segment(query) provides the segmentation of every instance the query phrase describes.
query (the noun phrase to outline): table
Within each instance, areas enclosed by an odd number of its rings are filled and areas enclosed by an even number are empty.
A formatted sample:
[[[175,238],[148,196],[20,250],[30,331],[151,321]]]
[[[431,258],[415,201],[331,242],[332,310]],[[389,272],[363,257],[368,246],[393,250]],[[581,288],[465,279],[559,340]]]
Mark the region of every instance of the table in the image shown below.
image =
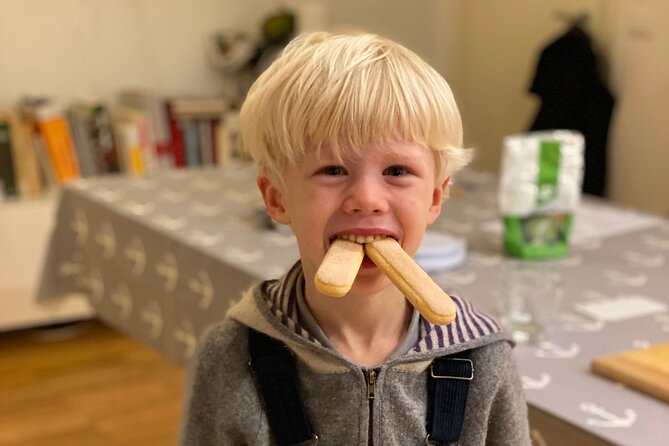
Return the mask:
[[[666,305],[669,301],[669,221],[615,208],[601,200],[585,199],[581,215],[591,223],[580,228],[577,214],[575,233],[576,242],[568,257],[548,262],[553,271],[559,274],[563,297],[553,326],[549,328],[545,341],[534,345],[518,345],[515,350],[532,418],[553,429],[552,438],[547,444],[583,444],[666,445],[669,420],[669,405],[590,373],[590,362],[594,357],[669,341],[669,316]],[[460,178],[460,185],[468,189],[469,197],[446,207],[439,225],[445,230],[466,236],[472,248],[467,264],[457,270],[436,275],[435,280],[442,286],[471,299],[487,311],[499,315],[499,303],[503,298],[506,275],[514,261],[502,256],[500,232],[490,232],[492,215],[487,213],[495,204],[494,177],[474,174]],[[649,297],[665,305],[664,311],[655,314],[616,321],[601,321],[577,311],[579,305],[614,302],[622,297]]]
[[[256,282],[281,275],[298,257],[296,240],[290,232],[270,229],[254,182],[256,167],[238,162],[224,170],[213,168],[168,171],[135,178],[112,176],[80,180],[64,187],[37,298],[47,300],[75,291],[86,294],[102,319],[164,353],[176,363],[185,364],[194,354],[197,340],[206,327],[221,320],[242,292]],[[547,444],[563,444],[568,431],[595,444],[652,445],[665,445],[669,411],[667,404],[589,373],[590,360],[597,356],[660,342],[669,339],[669,313],[665,310],[616,321],[604,321],[585,315],[577,305],[616,302],[622,297],[637,296],[660,305],[669,303],[669,221],[616,208],[607,203],[588,198],[576,219],[575,243],[568,257],[551,261],[551,270],[558,275],[563,297],[542,343],[517,345],[516,353],[533,421],[543,426],[540,430]],[[453,194],[433,228],[466,238],[470,249],[466,263],[456,270],[434,274],[434,279],[447,290],[467,297],[483,310],[499,316],[511,260],[502,255],[496,204],[496,178],[490,174],[468,170],[456,177]],[[556,443],[548,439],[554,426],[565,427]]]

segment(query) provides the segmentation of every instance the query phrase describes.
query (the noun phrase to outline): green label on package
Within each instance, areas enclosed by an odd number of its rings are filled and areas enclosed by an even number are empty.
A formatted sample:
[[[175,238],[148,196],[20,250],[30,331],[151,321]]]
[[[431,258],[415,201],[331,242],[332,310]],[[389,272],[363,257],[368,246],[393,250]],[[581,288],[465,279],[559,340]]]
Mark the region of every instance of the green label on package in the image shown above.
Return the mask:
[[[558,191],[558,175],[560,164],[560,143],[557,141],[545,140],[540,142],[539,161],[539,170],[537,180],[537,184],[538,190],[536,204],[542,206],[553,201],[557,197]]]
[[[573,219],[572,214],[551,213],[547,214],[538,214],[525,217],[519,217],[509,216],[503,217],[505,250],[507,254],[516,257],[534,259],[564,256],[568,254],[569,246],[569,237]]]

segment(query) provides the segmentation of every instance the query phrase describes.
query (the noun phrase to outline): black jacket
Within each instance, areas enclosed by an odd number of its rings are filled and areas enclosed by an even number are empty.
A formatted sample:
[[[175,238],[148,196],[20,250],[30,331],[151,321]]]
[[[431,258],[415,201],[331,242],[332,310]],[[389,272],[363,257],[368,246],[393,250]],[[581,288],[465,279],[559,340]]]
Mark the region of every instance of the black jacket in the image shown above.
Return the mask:
[[[567,129],[581,131],[585,140],[585,168],[582,192],[600,196],[606,196],[607,172],[607,145],[609,126],[614,104],[614,98],[597,73],[597,58],[592,48],[589,36],[578,26],[574,26],[542,50],[530,91],[540,96],[542,103],[530,130]]]

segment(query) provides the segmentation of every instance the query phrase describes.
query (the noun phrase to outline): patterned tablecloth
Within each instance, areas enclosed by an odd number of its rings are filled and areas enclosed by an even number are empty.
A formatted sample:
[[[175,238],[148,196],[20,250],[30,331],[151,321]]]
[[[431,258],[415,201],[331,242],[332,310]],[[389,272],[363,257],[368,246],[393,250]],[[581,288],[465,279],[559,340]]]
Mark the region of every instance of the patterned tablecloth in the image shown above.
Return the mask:
[[[281,275],[299,257],[294,236],[289,232],[269,229],[255,181],[255,166],[238,164],[226,169],[178,170],[137,178],[111,176],[77,181],[63,189],[38,298],[46,301],[71,292],[85,292],[103,319],[157,349],[176,362],[184,365],[195,352],[197,338],[207,326],[221,320],[242,291],[258,281]],[[590,360],[597,356],[669,341],[669,221],[616,208],[602,201],[585,200],[575,219],[574,243],[569,257],[540,263],[557,285],[549,307],[554,317],[547,319],[544,340],[515,348],[529,404],[606,442],[627,445],[666,445],[669,405],[592,374],[589,370]],[[470,249],[466,263],[457,269],[433,275],[436,281],[450,292],[465,296],[484,310],[500,317],[518,263],[503,256],[496,204],[496,179],[493,175],[468,170],[457,176],[453,194],[433,228],[466,238]]]

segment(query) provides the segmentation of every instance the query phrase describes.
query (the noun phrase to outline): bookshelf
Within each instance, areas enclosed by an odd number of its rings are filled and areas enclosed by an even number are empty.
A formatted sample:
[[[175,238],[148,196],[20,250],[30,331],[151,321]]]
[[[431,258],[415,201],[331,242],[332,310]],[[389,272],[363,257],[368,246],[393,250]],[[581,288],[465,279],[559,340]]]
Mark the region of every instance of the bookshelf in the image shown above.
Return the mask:
[[[57,204],[57,194],[49,194],[39,199],[0,201],[0,271],[2,271],[0,283],[0,331],[5,331],[84,319],[93,317],[94,312],[83,295],[69,295],[44,304],[36,301],[35,297],[51,231],[55,222],[55,211]]]

